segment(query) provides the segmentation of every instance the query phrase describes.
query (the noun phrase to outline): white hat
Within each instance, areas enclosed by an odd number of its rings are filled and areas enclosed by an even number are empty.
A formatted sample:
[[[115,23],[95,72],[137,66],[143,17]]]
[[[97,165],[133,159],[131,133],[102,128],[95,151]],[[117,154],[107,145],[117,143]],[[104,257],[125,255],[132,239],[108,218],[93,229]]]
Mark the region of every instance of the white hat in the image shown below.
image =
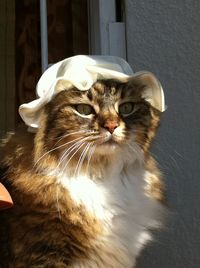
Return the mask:
[[[29,103],[23,104],[19,107],[19,114],[27,125],[33,128],[38,128],[40,119],[41,111],[45,104],[47,104],[57,92],[55,89],[57,82],[62,79],[66,81],[65,89],[68,89],[74,86],[80,90],[84,91],[89,89],[98,79],[114,79],[123,82],[131,81],[138,77],[143,82],[146,89],[144,92],[144,98],[151,103],[151,105],[162,112],[165,110],[164,95],[161,85],[154,75],[148,72],[139,72],[134,74],[131,68],[127,62],[121,58],[112,56],[90,56],[78,55],[63,60],[49,67],[43,74],[38,82],[36,89],[37,99]]]

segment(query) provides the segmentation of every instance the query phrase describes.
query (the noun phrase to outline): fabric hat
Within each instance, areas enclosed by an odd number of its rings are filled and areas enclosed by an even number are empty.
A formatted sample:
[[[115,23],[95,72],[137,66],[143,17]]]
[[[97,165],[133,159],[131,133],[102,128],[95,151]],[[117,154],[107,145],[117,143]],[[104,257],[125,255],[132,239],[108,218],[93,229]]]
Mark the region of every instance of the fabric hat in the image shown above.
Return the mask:
[[[127,62],[121,58],[112,56],[90,56],[78,55],[63,60],[49,67],[42,75],[37,84],[36,89],[37,99],[25,104],[22,104],[19,108],[19,114],[27,125],[33,128],[38,128],[39,126],[41,112],[44,105],[48,103],[56,93],[56,85],[59,80],[65,80],[65,89],[69,89],[73,86],[82,91],[88,90],[97,80],[102,79],[104,80],[109,79],[114,79],[123,82],[133,82],[137,81],[145,88],[143,96],[155,108],[162,112],[165,110],[164,95],[162,88],[158,80],[152,73],[146,72],[138,72],[134,74],[131,68]]]

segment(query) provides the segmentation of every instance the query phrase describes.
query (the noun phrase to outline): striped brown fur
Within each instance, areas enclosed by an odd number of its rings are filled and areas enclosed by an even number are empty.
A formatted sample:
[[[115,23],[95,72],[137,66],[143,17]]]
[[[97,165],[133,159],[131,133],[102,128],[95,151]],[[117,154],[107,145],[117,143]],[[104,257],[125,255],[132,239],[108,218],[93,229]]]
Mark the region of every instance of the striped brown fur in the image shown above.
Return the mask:
[[[0,267],[7,268],[35,267],[40,268],[74,268],[75,263],[87,260],[96,249],[92,243],[102,232],[101,222],[92,215],[82,206],[75,203],[66,189],[58,183],[54,173],[48,176],[48,172],[55,171],[64,152],[73,144],[73,140],[86,137],[88,130],[97,132],[105,126],[107,121],[113,121],[123,128],[122,137],[114,142],[123,147],[135,134],[135,140],[144,153],[146,170],[153,174],[147,183],[146,194],[160,202],[164,202],[165,198],[164,189],[160,173],[155,162],[149,154],[149,149],[160,120],[160,113],[142,98],[142,89],[137,85],[133,86],[126,83],[120,83],[116,81],[99,81],[89,90],[84,92],[76,89],[65,90],[65,81],[59,81],[57,88],[58,94],[44,108],[39,129],[36,134],[29,133],[25,130],[20,130],[15,134],[10,136],[2,142],[0,158],[2,167],[7,169],[2,180],[10,192],[14,202],[14,208],[1,212],[0,239]],[[95,175],[116,158],[112,155],[105,153],[95,153],[90,161],[90,172]],[[136,107],[136,111],[129,116],[123,118],[115,109],[115,104],[128,98]],[[79,102],[91,105],[95,111],[95,115],[88,119],[78,116],[74,111]],[[81,148],[73,157],[72,152],[68,155],[72,157],[66,171],[69,176],[75,172],[77,163],[86,145]],[[81,170],[84,172],[87,168],[88,159],[86,157],[82,164]],[[91,141],[96,141],[90,133]],[[73,133],[64,138],[63,135]],[[54,151],[55,145],[59,148]],[[66,142],[70,145],[63,146]]]

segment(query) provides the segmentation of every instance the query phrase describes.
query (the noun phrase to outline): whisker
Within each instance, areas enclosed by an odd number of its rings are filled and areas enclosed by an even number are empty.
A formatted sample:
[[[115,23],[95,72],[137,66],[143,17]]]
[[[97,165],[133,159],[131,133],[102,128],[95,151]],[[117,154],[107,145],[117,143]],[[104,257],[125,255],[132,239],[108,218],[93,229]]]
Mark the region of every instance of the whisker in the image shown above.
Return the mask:
[[[38,159],[34,165],[34,167],[37,165],[40,160],[48,154],[51,153],[51,152],[63,147],[79,139],[82,139],[82,137],[80,137],[78,138],[68,142],[56,147],[57,148],[54,148],[50,150],[45,153]]]
[[[84,141],[80,140],[82,141],[79,141],[74,144],[67,149],[63,154],[56,168],[58,168],[61,163],[66,160],[66,159],[70,154],[72,152],[82,143],[84,143]]]
[[[87,174],[88,173],[90,161],[92,156],[93,155],[96,148],[96,145],[94,145],[94,141],[92,145],[91,147],[92,147],[90,151],[88,156],[88,160],[86,170]]]
[[[61,172],[62,175],[64,171],[71,160],[74,156],[81,148],[85,143],[86,142],[83,142],[74,153],[73,153],[64,166]]]
[[[89,150],[92,145],[92,143],[90,143],[86,151],[80,164],[80,169],[81,167],[85,159],[87,154],[88,154]],[[78,176],[80,171],[80,170],[79,168],[78,172]]]
[[[89,146],[90,148],[91,143],[89,142],[88,142],[81,154],[77,163],[76,168],[74,172],[74,177],[76,177],[76,174],[78,176],[84,160],[86,156]]]
[[[89,135],[88,137],[82,138],[81,139],[81,140],[77,141],[81,143],[82,141],[86,141],[91,138],[90,137]],[[67,150],[63,155],[60,160],[64,159],[63,158],[64,156],[65,158],[66,154],[69,150],[69,149],[73,147],[72,145],[71,147],[67,149]],[[76,144],[77,144],[77,143],[76,142]],[[74,145],[75,145],[75,144],[74,143]]]
[[[90,146],[88,146],[87,150],[84,156],[84,159],[81,161],[83,162],[85,158],[87,153],[88,153],[88,159],[86,169],[86,173],[88,173],[89,165],[91,158],[95,150],[97,145],[96,146],[95,141],[94,141],[90,143]],[[96,139],[100,138],[103,136],[99,135],[94,138]],[[91,147],[91,151],[90,149]]]
[[[56,147],[56,148],[53,147],[52,149],[45,153],[38,159],[34,165],[34,167],[37,165],[40,160],[48,154],[51,153],[51,152],[56,150],[69,144],[77,140],[82,139],[82,137],[79,137],[73,140],[68,142]],[[65,138],[66,137],[74,134],[83,133],[87,131],[80,131],[78,132],[79,131],[67,134],[66,134]],[[93,134],[97,132],[93,131],[89,131],[89,133],[92,133]],[[56,142],[54,146],[61,140],[64,138],[63,136],[59,141]],[[87,136],[86,138],[88,138]]]
[[[60,139],[54,144],[54,146],[58,143],[63,139],[71,135],[73,135],[82,133],[86,132],[85,133],[87,132],[83,130],[82,131],[78,131],[66,134],[61,137],[57,137]]]
[[[76,147],[76,148],[74,148],[73,148],[71,152],[70,152],[65,156],[65,160],[69,155],[72,151],[78,147],[78,146],[80,147],[78,148],[71,156],[68,160],[63,169],[62,170],[62,174],[66,168],[68,164],[74,156],[85,143],[85,141],[86,141],[91,138],[91,137],[86,137],[81,141],[84,142],[79,146],[79,145],[79,143]],[[93,137],[92,138],[96,140],[97,139],[102,136],[99,135],[95,137]]]

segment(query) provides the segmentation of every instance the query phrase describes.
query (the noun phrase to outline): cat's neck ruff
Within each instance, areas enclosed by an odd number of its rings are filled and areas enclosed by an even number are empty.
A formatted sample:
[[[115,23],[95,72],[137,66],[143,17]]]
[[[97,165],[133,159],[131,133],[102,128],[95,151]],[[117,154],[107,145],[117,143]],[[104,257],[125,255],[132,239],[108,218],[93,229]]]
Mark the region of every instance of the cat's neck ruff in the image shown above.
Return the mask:
[[[74,176],[69,176],[63,173],[57,175],[57,180],[59,184],[67,190],[76,204],[85,206],[86,209],[100,219],[104,219],[104,209],[109,202],[110,196],[117,196],[121,191],[125,191],[129,194],[129,189],[128,184],[133,186],[141,192],[145,182],[144,177],[144,169],[140,163],[136,162],[130,166],[125,167],[117,160],[116,163],[110,167],[105,167],[105,172],[98,172],[97,169],[95,173],[81,174]],[[130,188],[130,195],[133,194]],[[122,199],[123,192],[121,197]]]
[[[57,177],[58,183],[67,190],[75,204],[80,205],[91,215],[101,222],[104,230],[103,236],[102,234],[96,242],[97,246],[115,244],[117,248],[124,248],[120,254],[126,254],[127,268],[132,268],[132,261],[143,246],[151,237],[147,229],[152,227],[154,228],[158,225],[160,214],[162,210],[160,204],[159,204],[145,195],[145,184],[148,174],[144,169],[144,166],[136,161],[133,164],[119,169],[117,164],[105,178],[96,178],[95,180],[88,175],[80,175],[76,177],[68,177],[65,175],[60,175]],[[105,263],[106,267],[110,267],[109,263]],[[87,264],[82,267],[88,267]]]

